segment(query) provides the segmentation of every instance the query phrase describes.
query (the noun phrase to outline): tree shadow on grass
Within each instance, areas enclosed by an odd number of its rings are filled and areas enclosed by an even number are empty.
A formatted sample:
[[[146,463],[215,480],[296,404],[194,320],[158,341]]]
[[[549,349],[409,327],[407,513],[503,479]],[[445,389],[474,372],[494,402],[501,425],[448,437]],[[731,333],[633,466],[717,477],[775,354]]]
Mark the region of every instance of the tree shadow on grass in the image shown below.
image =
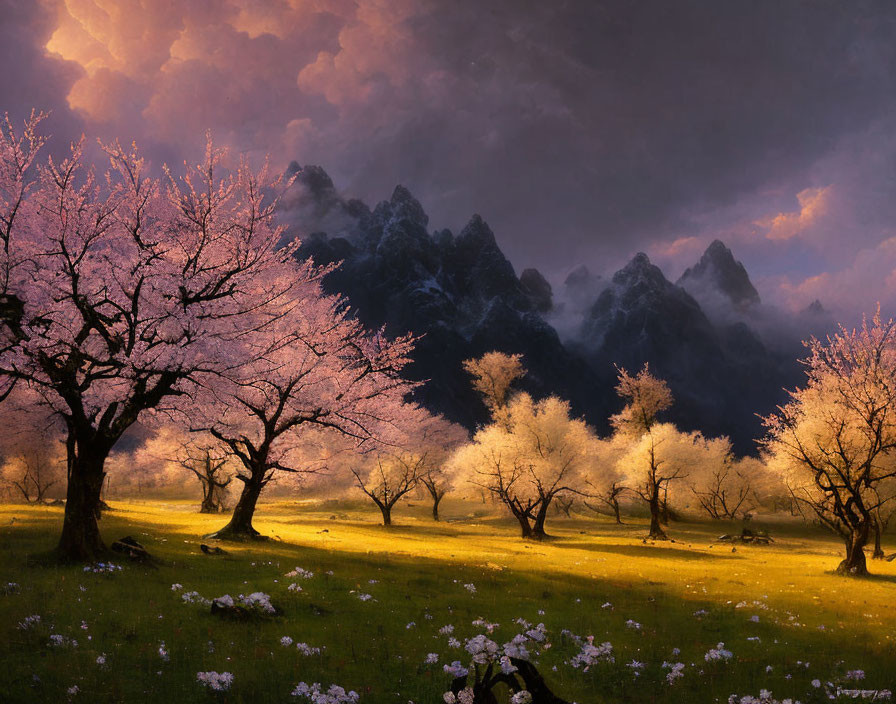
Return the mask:
[[[678,559],[698,561],[703,560],[739,560],[743,558],[735,554],[720,552],[708,552],[689,550],[661,545],[630,545],[595,543],[576,542],[568,543],[568,547],[595,552],[604,552],[629,557],[657,559]]]
[[[840,577],[846,580],[854,580],[860,582],[896,584],[896,575],[888,575],[875,573],[871,573],[863,575],[855,575],[840,573],[834,570],[827,570],[825,574],[836,577]],[[849,581],[845,581],[844,584],[849,584]],[[873,569],[873,563],[870,568]]]

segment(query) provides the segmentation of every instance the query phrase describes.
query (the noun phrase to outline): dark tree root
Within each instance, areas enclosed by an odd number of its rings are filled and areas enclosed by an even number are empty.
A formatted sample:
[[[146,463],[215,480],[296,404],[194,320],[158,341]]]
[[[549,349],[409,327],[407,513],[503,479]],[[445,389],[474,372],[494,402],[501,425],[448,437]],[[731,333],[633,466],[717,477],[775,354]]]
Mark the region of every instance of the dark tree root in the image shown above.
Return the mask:
[[[59,547],[57,547],[46,553],[40,556],[35,556],[34,564],[53,565],[93,564],[99,562],[107,562],[113,559],[116,555],[104,544],[98,547],[94,547],[90,552],[77,553],[73,554],[69,550]]]
[[[111,550],[134,560],[147,562],[152,559],[145,547],[139,543],[136,539],[131,536],[126,536],[110,544]]]
[[[219,531],[203,536],[204,539],[211,540],[219,540],[232,542],[265,541],[270,540],[269,536],[265,536],[261,534],[253,528],[236,530],[229,527],[224,527]]]
[[[467,687],[471,687],[473,691],[472,704],[499,704],[499,700],[493,690],[500,684],[506,685],[513,694],[524,690],[529,692],[532,697],[532,704],[570,704],[566,701],[555,695],[547,685],[535,666],[529,661],[511,657],[510,662],[516,668],[515,672],[505,674],[499,670],[495,673],[495,663],[490,663],[482,673],[477,666],[468,676],[455,678],[449,690],[456,695]],[[472,675],[473,683],[469,682]]]
[[[863,564],[851,565],[844,559],[838,566],[835,572],[837,575],[846,576],[861,577],[870,576],[867,567]]]
[[[200,544],[200,549],[204,554],[211,555],[223,555],[228,553],[221,548],[216,546],[211,546],[204,544]]]

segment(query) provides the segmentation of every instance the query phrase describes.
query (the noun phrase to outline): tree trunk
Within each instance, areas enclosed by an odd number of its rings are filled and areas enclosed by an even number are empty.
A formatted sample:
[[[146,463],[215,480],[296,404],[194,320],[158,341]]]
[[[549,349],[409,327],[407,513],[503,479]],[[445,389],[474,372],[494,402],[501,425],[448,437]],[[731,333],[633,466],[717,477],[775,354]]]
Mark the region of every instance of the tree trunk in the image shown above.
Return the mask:
[[[837,569],[837,573],[841,574],[858,575],[868,575],[864,550],[870,535],[870,526],[868,521],[856,527],[852,528],[851,532],[846,542],[846,557],[840,564]]]
[[[440,491],[435,482],[428,481],[425,479],[421,481],[430,494],[433,502],[432,511],[433,520],[437,522],[440,520],[438,509],[441,501],[447,491],[442,490]]]
[[[553,497],[547,497],[542,500],[535,518],[532,530],[532,537],[537,540],[543,540],[548,537],[544,528],[549,507]]]
[[[251,476],[243,479],[244,483],[243,489],[228,524],[223,528],[215,533],[211,537],[236,540],[247,539],[262,539],[261,534],[251,526],[258,499],[265,483],[263,479],[264,471],[253,471]]]
[[[204,495],[200,509],[200,513],[220,513],[220,508],[216,501],[213,488],[204,483],[203,490]]]
[[[524,514],[515,512],[514,514],[518,521],[521,528],[521,537],[524,539],[529,539],[533,537],[533,532],[528,517]]]
[[[661,512],[660,501],[658,491],[654,490],[651,495],[649,502],[648,501],[651,515],[650,529],[648,537],[655,540],[665,540],[669,539],[661,525]]]
[[[623,522],[621,521],[619,501],[614,498],[611,503],[612,508],[614,512],[615,520],[616,524],[623,525]]]
[[[77,449],[69,463],[70,470],[69,474],[62,532],[57,550],[60,558],[66,561],[94,561],[106,553],[106,547],[101,538],[98,525],[100,496],[105,474],[103,469],[107,453],[101,451],[85,452],[81,448],[92,443],[77,442]]]
[[[880,522],[875,519],[873,524],[874,534],[874,548],[872,556],[872,559],[884,559],[885,554],[882,548],[881,540],[882,538],[881,534],[882,532]]]
[[[669,524],[671,516],[671,512],[668,505],[668,484],[664,484],[663,496],[660,502],[660,509],[661,507],[660,517],[662,524],[667,526]]]
[[[377,503],[381,511],[383,520],[383,526],[392,526],[391,515],[392,505],[383,503]]]

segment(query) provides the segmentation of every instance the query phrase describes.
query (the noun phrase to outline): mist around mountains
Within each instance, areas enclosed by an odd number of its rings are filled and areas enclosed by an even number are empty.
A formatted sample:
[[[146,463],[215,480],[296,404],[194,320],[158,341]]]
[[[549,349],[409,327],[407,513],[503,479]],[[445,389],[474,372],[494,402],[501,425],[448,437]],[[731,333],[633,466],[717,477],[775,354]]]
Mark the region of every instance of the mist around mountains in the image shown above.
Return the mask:
[[[407,189],[397,185],[391,197],[371,208],[360,200],[343,198],[323,168],[292,163],[287,174],[296,180],[281,202],[280,215],[290,234],[302,237],[300,256],[311,256],[317,264],[342,263],[323,283],[328,292],[343,294],[358,317],[367,327],[384,327],[390,336],[411,332],[420,336],[407,376],[426,383],[417,390],[417,399],[429,408],[471,429],[487,420],[485,409],[473,391],[461,361],[494,350],[522,354],[528,373],[521,386],[537,396],[555,394],[570,401],[574,410],[602,432],[609,431],[608,418],[622,406],[615,394],[616,365],[635,371],[647,361],[654,373],[668,382],[676,401],[667,418],[686,430],[699,430],[708,436],[729,435],[737,453],[753,455],[762,432],[761,419],[787,398],[784,389],[802,384],[803,374],[798,359],[806,355],[801,341],[812,335],[822,336],[834,329],[834,322],[819,301],[795,316],[763,303],[746,270],[722,242],[714,241],[699,260],[673,284],[642,252],[609,278],[593,273],[584,265],[573,270],[556,290],[536,269],[525,269],[518,277],[486,222],[476,214],[459,233],[430,229],[426,211]]]

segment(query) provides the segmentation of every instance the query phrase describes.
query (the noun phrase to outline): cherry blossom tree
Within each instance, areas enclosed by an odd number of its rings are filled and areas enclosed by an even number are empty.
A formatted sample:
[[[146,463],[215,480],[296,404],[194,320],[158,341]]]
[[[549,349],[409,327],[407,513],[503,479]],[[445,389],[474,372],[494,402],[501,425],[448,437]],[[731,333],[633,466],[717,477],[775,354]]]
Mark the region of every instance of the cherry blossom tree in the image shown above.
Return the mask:
[[[790,392],[790,401],[765,420],[768,433],[764,443],[772,457],[771,466],[780,473],[798,504],[843,538],[846,555],[837,568],[841,574],[867,574],[865,550],[875,525],[875,513],[889,498],[888,492],[880,491],[896,474],[896,322],[882,319],[879,310],[870,322],[866,319],[860,329],[843,329],[823,342],[814,338],[807,344],[810,354],[806,362],[807,386]]]
[[[34,390],[66,425],[69,464],[66,509],[58,550],[65,559],[90,560],[105,550],[96,519],[106,460],[117,441],[139,418],[166,410],[170,402],[237,376],[254,348],[246,341],[318,295],[321,270],[294,258],[295,244],[278,249],[282,231],[272,222],[278,181],[241,163],[233,172],[223,168],[224,153],[208,145],[204,161],[178,177],[169,171],[166,182],[148,177],[140,154],[115,144],[103,146],[111,164],[103,179],[82,164],[82,143],[73,144],[70,155],[61,161],[49,159],[34,172],[35,157],[43,142],[36,132],[41,116],[32,116],[20,137],[8,121],[0,133],[0,371],[8,387],[19,382]]]
[[[33,394],[23,387],[11,388],[11,394],[0,407],[0,425],[5,429],[0,439],[0,484],[11,490],[10,495],[28,503],[45,503],[51,491],[57,496],[66,483],[66,453],[64,441],[65,435],[57,419],[37,404]]]
[[[177,454],[177,461],[180,466],[193,474],[199,480],[202,490],[202,501],[200,505],[200,513],[219,513],[226,510],[227,490],[232,481],[233,477],[227,470],[229,456],[214,445],[194,441],[182,446]]]
[[[28,503],[46,503],[50,491],[57,487],[65,486],[65,448],[57,429],[43,425],[29,427],[27,434],[20,432],[13,442],[13,447],[4,447],[4,460],[0,469],[0,479],[15,491],[11,492]]]
[[[355,479],[357,487],[376,504],[381,513],[384,526],[392,526],[392,510],[398,501],[413,490],[418,483],[424,460],[421,453],[394,451],[376,453],[366,464],[371,465],[367,468],[351,467],[351,471]]]
[[[621,516],[621,503],[622,497],[628,492],[632,490],[620,480],[614,480],[608,484],[604,490],[594,494],[594,498],[605,505],[611,511],[617,525],[624,525]],[[585,500],[584,505],[596,513],[602,513],[599,507]]]
[[[873,504],[874,523],[873,527],[874,543],[872,554],[872,559],[884,559],[886,556],[882,546],[882,537],[888,528],[896,512],[896,478],[890,478],[879,483],[874,489],[875,497]]]
[[[299,476],[322,471],[322,463],[308,460],[305,429],[325,429],[356,442],[359,447],[375,443],[380,432],[402,416],[403,398],[414,386],[399,376],[414,343],[410,336],[388,341],[382,332],[371,334],[350,316],[342,298],[323,295],[317,278],[306,282],[308,288],[300,304],[263,331],[241,341],[253,361],[210,391],[222,403],[218,406],[206,401],[199,406],[213,411],[202,424],[241,464],[236,476],[243,486],[229,523],[213,535],[218,538],[237,539],[260,537],[252,522],[261,491],[280,474]]]
[[[546,538],[545,524],[552,501],[563,493],[582,493],[597,438],[584,421],[570,417],[569,404],[553,396],[538,402],[524,392],[511,398],[504,409],[502,420],[491,424],[477,432],[470,443],[456,452],[451,462],[458,470],[466,473],[468,481],[488,491],[509,509],[520,525],[522,538]]]
[[[424,461],[419,473],[419,481],[431,498],[433,520],[440,521],[439,507],[442,500],[454,485],[455,475],[450,469],[448,462],[454,450],[469,441],[469,435],[465,429],[438,415],[430,415],[425,421],[420,429],[418,437]]]
[[[349,463],[349,469],[358,488],[375,503],[382,513],[384,525],[391,526],[392,510],[399,500],[421,484],[433,499],[433,519],[439,521],[438,508],[454,477],[446,466],[452,450],[468,439],[466,431],[443,418],[413,404],[404,404],[399,415],[391,421],[388,431],[378,433],[377,442],[366,452],[356,453]]]

